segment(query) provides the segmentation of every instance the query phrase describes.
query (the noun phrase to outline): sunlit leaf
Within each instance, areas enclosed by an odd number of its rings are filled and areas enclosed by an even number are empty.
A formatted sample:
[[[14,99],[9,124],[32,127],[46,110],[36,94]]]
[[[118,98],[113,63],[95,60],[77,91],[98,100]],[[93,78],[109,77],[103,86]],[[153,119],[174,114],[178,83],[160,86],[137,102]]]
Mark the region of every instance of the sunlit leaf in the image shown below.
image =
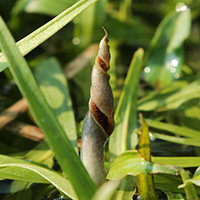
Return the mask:
[[[140,175],[137,175],[137,181],[138,197],[139,195],[142,199],[149,200],[157,200],[157,196],[155,190],[153,175],[142,174],[138,174]],[[141,133],[139,141],[139,146],[138,151],[145,160],[146,161],[150,162],[151,160],[150,140],[149,132],[149,128],[146,122],[143,118],[142,114],[140,114],[141,128]]]
[[[167,165],[172,165],[180,167],[195,167],[200,166],[200,157],[188,157],[190,156],[186,157],[154,157],[153,155],[152,160],[153,162],[162,164]]]
[[[169,165],[163,165],[155,163],[152,163],[144,160],[137,151],[127,151],[120,155],[119,155],[111,165],[110,170],[107,176],[108,179],[120,179],[126,176],[127,175],[133,175],[135,176],[139,174],[150,174],[148,173],[156,174],[161,173],[166,174],[170,174],[175,175],[178,173],[179,169],[180,168]]]
[[[140,50],[136,51],[131,62],[129,70],[125,81],[124,86],[117,108],[115,115],[115,128],[114,132],[111,136],[109,146],[110,151],[113,156],[119,155],[121,153],[128,149],[135,148],[136,145],[138,141],[137,136],[137,135],[133,133],[133,131],[137,126],[137,108],[136,104],[138,93],[138,85],[142,64],[144,51],[142,49],[138,49]]]
[[[51,148],[55,154],[58,161],[63,171],[68,177],[80,199],[87,200],[92,196],[96,189],[94,184],[89,176],[80,159],[74,150],[70,142],[58,121],[50,108],[38,86],[25,59],[22,56],[16,46],[14,40],[1,17],[0,19],[0,40],[1,48],[5,54],[9,62],[9,68],[22,94],[27,100],[29,104],[29,107],[36,121],[39,126],[45,133],[48,144]],[[84,181],[86,183],[81,186],[80,181]]]
[[[0,176],[1,178],[17,180],[29,182],[40,183],[50,183],[54,185],[57,189],[61,191],[68,196],[73,198],[74,199],[78,199],[70,182],[66,179],[60,175],[55,172],[50,170],[25,161],[1,155],[0,156],[1,161],[0,166]]]
[[[109,181],[105,183],[102,185],[101,186],[94,195],[92,199],[93,200],[113,200],[113,197],[121,181],[119,180],[112,180],[114,181]]]
[[[27,54],[31,51],[49,38],[61,29],[83,11],[90,6],[96,2],[98,0],[81,0],[75,4],[58,15],[53,19],[27,36],[18,42],[17,41],[17,45],[22,55],[26,55]],[[0,72],[4,70],[4,69],[8,67],[8,63],[6,60],[5,56],[1,53],[0,54]]]
[[[76,126],[75,119],[70,96],[67,82],[65,77],[62,71],[61,70],[60,66],[56,59],[52,58],[51,58],[40,61],[34,68],[35,75],[37,80],[44,95],[48,103],[52,109],[56,116],[63,129],[70,140],[72,144],[76,151],[77,151],[77,139]]]
[[[188,185],[192,183],[198,186],[200,186],[200,167],[198,168],[197,169],[194,174],[192,178],[191,179],[187,179],[184,183],[185,184],[180,185],[179,188],[183,188],[187,186],[185,185]]]
[[[53,16],[58,14],[70,6],[71,6],[78,1],[70,0],[57,0],[56,2],[53,0],[22,0],[18,1],[13,10],[14,15],[19,14],[20,11],[23,11],[31,13],[39,13],[51,15]]]
[[[150,127],[165,131],[167,131],[173,133],[177,135],[184,136],[190,138],[200,139],[200,132],[195,130],[184,127],[179,126],[167,123],[159,122],[154,120],[146,119],[147,122],[149,126]]]

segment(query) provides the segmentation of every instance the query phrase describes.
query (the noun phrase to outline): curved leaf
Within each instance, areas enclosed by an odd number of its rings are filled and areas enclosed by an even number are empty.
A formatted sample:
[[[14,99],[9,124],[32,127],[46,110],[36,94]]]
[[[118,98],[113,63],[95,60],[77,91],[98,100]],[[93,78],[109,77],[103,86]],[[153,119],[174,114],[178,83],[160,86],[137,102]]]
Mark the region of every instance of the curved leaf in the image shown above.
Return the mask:
[[[78,199],[78,198],[70,182],[62,176],[55,172],[49,169],[27,162],[13,158],[1,155],[0,156],[0,161],[1,159],[0,168],[0,177],[5,179],[9,179],[22,181],[38,183],[50,183],[56,187],[59,190],[66,195],[74,199]]]
[[[139,174],[157,174],[159,173],[177,175],[179,172],[180,168],[178,167],[173,166],[169,165],[165,165],[149,162],[144,160],[137,151],[127,151],[125,152],[116,158],[116,159],[113,163],[110,168],[110,170],[107,176],[108,179],[120,179],[126,176],[127,175],[133,175],[135,176]]]

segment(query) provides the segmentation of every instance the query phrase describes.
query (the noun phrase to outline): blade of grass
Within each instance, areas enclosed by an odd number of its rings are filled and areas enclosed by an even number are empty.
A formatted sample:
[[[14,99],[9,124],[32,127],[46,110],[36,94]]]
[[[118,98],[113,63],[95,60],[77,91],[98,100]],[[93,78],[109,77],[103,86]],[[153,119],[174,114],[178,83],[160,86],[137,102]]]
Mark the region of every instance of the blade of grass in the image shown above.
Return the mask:
[[[107,177],[108,179],[115,180],[123,178],[127,175],[131,175],[136,176],[140,174],[160,174],[158,173],[166,174],[177,175],[177,174],[180,170],[180,168],[175,166],[169,165],[164,165],[156,163],[145,161],[145,159],[140,155],[138,151],[134,150],[132,151],[127,151],[119,155],[111,165],[110,170],[108,173]]]
[[[59,174],[51,170],[34,164],[29,162],[14,158],[8,156],[0,155],[0,161],[1,159],[0,168],[0,176],[1,178],[10,179],[21,181],[37,183],[43,183],[45,184],[50,183],[56,187],[57,189],[61,191],[66,195],[74,199],[78,199],[70,182],[62,176]]]
[[[58,62],[55,58],[48,58],[50,59],[45,59],[39,62],[34,68],[34,72],[37,80],[44,95],[46,99],[56,116],[63,129],[67,135],[71,142],[75,150],[78,152],[77,144],[77,140],[76,125],[72,104],[66,79],[62,71]]]
[[[194,185],[190,182],[191,183],[186,184],[184,188],[186,194],[187,200],[197,200],[199,199],[196,192]],[[190,179],[190,172],[185,170],[181,170],[181,173],[180,174],[184,183],[189,179]]]
[[[195,146],[200,147],[200,140],[199,138],[195,139],[196,138],[189,138],[179,137],[171,136],[163,134],[157,133],[151,133],[152,135],[152,137],[159,139],[165,140],[166,141],[175,143],[180,144]]]
[[[166,131],[179,135],[191,138],[200,139],[200,132],[195,130],[183,127],[182,127],[175,125],[167,123],[160,122],[152,120],[146,119],[147,123],[148,123],[149,127],[155,128],[157,129]]]
[[[22,55],[25,55],[32,51],[35,48],[45,41],[53,35],[71,21],[83,11],[90,6],[96,2],[98,0],[81,0],[75,4],[61,13],[50,21],[33,32],[18,42],[17,41],[17,45]],[[6,60],[5,56],[1,53],[0,54],[0,72],[4,70],[4,69],[8,67],[8,63]]]
[[[70,142],[58,121],[57,120],[41,92],[38,85],[35,80],[29,67],[26,61],[22,56],[19,51],[11,34],[5,24],[2,18],[0,16],[0,46],[3,51],[4,52],[9,63],[9,68],[22,94],[27,100],[29,104],[29,107],[36,121],[39,126],[44,132],[46,136],[48,144],[55,154],[58,161],[63,171],[67,176],[72,184],[80,200],[87,200],[91,198],[95,192],[96,188],[79,158],[75,152]]]
[[[138,83],[139,81],[142,64],[143,56],[144,52],[143,49],[138,49],[135,53],[131,62],[127,77],[125,81],[124,86],[119,102],[115,115],[115,121],[116,123],[114,132],[111,136],[109,145],[109,149],[111,153],[112,156],[116,156],[128,149],[135,148],[138,142],[137,135],[133,133],[133,131],[137,126],[137,101]]]
[[[101,186],[97,191],[93,197],[92,200],[113,200],[113,197],[121,181],[122,180],[116,180],[112,181],[109,181],[105,183],[102,185]]]
[[[200,166],[200,157],[152,157],[152,161],[158,163],[169,165],[172,165],[180,167],[185,167],[183,168],[190,167],[195,167]]]
[[[158,199],[156,194],[155,189],[153,175],[140,174],[137,176],[137,180],[138,194],[141,199],[150,200],[156,200]],[[146,122],[143,118],[142,114],[140,114],[141,128],[141,133],[139,143],[139,148],[138,150],[142,157],[147,161],[151,162],[151,156],[150,141],[149,132],[149,128]]]

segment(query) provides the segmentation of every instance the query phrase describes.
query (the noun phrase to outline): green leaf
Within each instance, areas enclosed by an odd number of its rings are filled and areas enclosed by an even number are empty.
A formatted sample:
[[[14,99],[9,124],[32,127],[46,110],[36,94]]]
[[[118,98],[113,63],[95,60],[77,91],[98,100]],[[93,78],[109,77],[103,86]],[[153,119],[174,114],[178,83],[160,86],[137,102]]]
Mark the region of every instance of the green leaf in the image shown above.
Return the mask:
[[[64,131],[59,123],[53,113],[41,92],[30,70],[28,65],[25,60],[20,53],[15,44],[14,40],[1,17],[0,19],[0,45],[8,60],[10,65],[9,68],[22,94],[27,100],[29,104],[29,107],[36,121],[39,126],[45,133],[48,144],[55,154],[58,161],[63,171],[68,177],[74,188],[77,194],[80,199],[87,200],[91,198],[96,189],[96,187],[89,176],[80,159],[74,150],[69,139],[67,137]],[[86,184],[80,184],[80,182],[84,182]]]
[[[178,194],[169,192],[168,191],[164,191],[164,193],[167,195],[167,199],[170,200],[185,200],[182,194]]]
[[[184,186],[184,188],[186,195],[187,200],[197,200],[200,198],[198,198],[196,190],[193,184],[192,185],[190,181],[189,183]],[[180,173],[181,176],[184,183],[189,179],[190,179],[190,172],[188,171],[186,171],[182,169]]]
[[[194,176],[192,178],[185,180],[184,184],[180,185],[179,184],[179,188],[183,188],[186,187],[186,186],[191,184],[192,183],[198,186],[200,186],[200,167],[198,167],[194,174]]]
[[[138,102],[138,110],[146,111],[150,111],[158,109],[158,111],[164,111],[172,109],[176,109],[184,103],[192,99],[199,98],[200,96],[200,81],[199,79],[194,81],[182,89],[176,92],[174,91],[167,92],[163,93],[161,89],[160,92],[157,93],[141,99]]]
[[[132,176],[126,176],[121,182],[120,186],[119,186],[114,198],[116,200],[127,200],[132,199],[132,198],[136,191],[135,189],[136,185],[136,177]]]
[[[116,156],[128,149],[135,148],[135,145],[136,147],[138,141],[137,136],[133,131],[137,126],[137,108],[136,104],[138,93],[138,86],[144,53],[143,49],[138,49],[135,53],[131,62],[129,70],[125,81],[124,86],[117,108],[115,115],[115,128],[114,132],[111,136],[110,138],[109,149],[111,153],[112,156]]]
[[[147,123],[149,126],[150,127],[165,131],[167,131],[173,133],[177,135],[184,136],[190,138],[200,139],[200,132],[195,130],[184,127],[179,126],[167,123],[159,122],[154,120],[146,119]]]
[[[58,14],[64,10],[65,9],[71,6],[78,1],[70,0],[56,0],[58,1],[50,0],[20,0],[20,2],[19,0],[12,11],[14,15],[20,14],[19,13],[20,11],[24,11],[30,13],[39,13],[46,14],[54,16]]]
[[[110,170],[107,176],[108,179],[117,180],[115,179],[120,179],[126,176],[127,175],[131,175],[135,176],[139,174],[149,174],[149,173],[153,174],[157,174],[159,173],[176,175],[178,173],[179,169],[180,168],[169,165],[163,165],[146,161],[140,155],[137,151],[126,151],[117,157],[113,163],[114,164],[111,164]]]
[[[174,79],[179,78],[181,69],[183,62],[183,43],[185,39],[189,36],[190,32],[191,21],[190,10],[188,9],[181,12],[174,12],[166,17],[161,23],[158,27],[150,45],[148,53],[148,59],[147,63],[148,71],[146,71],[145,78],[149,83],[159,88],[170,84]]]
[[[158,133],[151,133],[153,138],[161,139],[169,142],[181,144],[195,146],[199,147],[200,145],[200,141],[199,137],[198,139],[193,138],[177,137],[167,135]]]
[[[77,144],[77,138],[76,127],[75,118],[72,106],[72,102],[70,97],[68,85],[66,81],[66,79],[63,73],[60,68],[60,66],[56,59],[52,58],[48,58],[50,59],[45,59],[39,62],[34,68],[35,75],[37,80],[44,95],[48,103],[49,104],[58,120],[66,134],[67,135],[76,151],[78,151]]]
[[[178,189],[178,184],[179,186],[182,182],[182,178],[181,180],[180,176],[169,175],[165,174],[158,174],[154,175],[154,177],[155,185],[156,189],[163,191],[168,191],[176,193],[180,193],[184,194],[184,190],[182,189]]]
[[[46,140],[43,141],[38,144],[38,145],[28,152],[23,156],[23,159],[33,161],[39,163],[44,164],[50,167],[53,167],[54,162],[53,157],[54,159],[54,154],[50,148],[49,147],[46,141]]]
[[[200,166],[200,157],[191,157],[187,156],[189,157],[152,157],[152,162],[158,163],[166,165],[172,165],[180,167],[195,167]]]
[[[75,4],[61,13],[53,19],[27,36],[18,42],[17,41],[17,45],[22,55],[26,55],[34,49],[53,35],[61,29],[71,21],[83,11],[96,2],[98,0],[81,0]],[[6,60],[5,56],[1,53],[0,54],[0,72],[4,70],[4,69],[8,67],[8,63]]]
[[[20,160],[6,156],[0,155],[0,161],[1,159],[0,168],[0,176],[1,178],[10,179],[29,182],[40,183],[50,183],[54,185],[55,187],[66,195],[74,199],[78,199],[76,194],[70,182],[66,179],[57,173],[53,171],[22,160]]]
[[[153,175],[152,175],[141,174],[137,175],[137,180],[138,196],[142,197],[141,198],[141,199],[150,200],[156,200],[158,199],[156,194],[155,189],[153,177]],[[151,160],[150,140],[149,134],[149,130],[148,126],[146,122],[143,118],[142,114],[140,114],[141,128],[141,133],[139,143],[139,147],[138,151],[145,160],[150,162]]]
[[[121,181],[119,180],[112,180],[114,181],[109,181],[100,186],[100,187],[96,192],[93,197],[92,200],[113,200],[113,197]]]
[[[138,150],[141,155],[145,160],[150,162],[151,160],[151,156],[150,141],[149,132],[149,128],[146,122],[143,118],[142,114],[140,114],[141,128],[141,133],[139,141],[139,148]]]

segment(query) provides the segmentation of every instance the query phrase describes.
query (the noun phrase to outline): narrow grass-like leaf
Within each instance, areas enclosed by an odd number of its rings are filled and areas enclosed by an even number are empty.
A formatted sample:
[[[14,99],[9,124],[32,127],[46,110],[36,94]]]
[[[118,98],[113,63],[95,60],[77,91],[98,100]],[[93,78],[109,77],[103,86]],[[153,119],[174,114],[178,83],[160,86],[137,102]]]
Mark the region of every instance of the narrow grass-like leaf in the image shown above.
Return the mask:
[[[60,68],[60,66],[56,59],[52,58],[48,59],[43,60],[37,64],[34,68],[35,76],[46,99],[56,116],[66,134],[67,135],[76,151],[78,151],[77,144],[77,139],[76,126],[75,119],[70,96],[67,82],[65,77],[63,73]]]
[[[151,110],[165,111],[171,109],[176,109],[184,103],[191,99],[200,98],[200,81],[199,79],[194,81],[182,89],[176,92],[172,92],[166,95],[164,94],[162,94],[162,90],[161,89],[161,93],[157,93],[148,97],[147,96],[143,98],[138,101],[138,109],[142,111],[153,111]]]
[[[157,200],[157,196],[155,190],[154,184],[153,175],[152,175],[141,174],[137,175],[137,181],[138,195],[142,198],[140,199],[151,200]],[[141,133],[139,141],[139,147],[138,151],[145,160],[150,162],[151,160],[150,140],[149,134],[149,130],[148,126],[146,122],[143,118],[142,114],[140,114],[141,128]]]
[[[152,162],[158,163],[166,165],[172,165],[185,168],[188,167],[195,167],[200,166],[200,157],[152,157]]]
[[[65,1],[67,0],[56,0],[58,1],[50,0],[20,0],[19,2],[18,0],[13,10],[12,11],[13,14],[15,15],[19,14],[20,11],[24,11],[30,13],[39,13],[51,15],[53,16],[58,14],[70,6],[77,1],[71,0]]]
[[[127,175],[133,175],[135,176],[139,174],[147,174],[151,173],[152,174],[156,174],[160,173],[167,174],[176,175],[178,172],[180,168],[169,165],[163,165],[146,161],[140,155],[137,151],[127,151],[117,157],[113,163],[110,168],[110,170],[107,176],[108,179],[120,179],[126,176]]]
[[[190,138],[200,139],[200,132],[195,130],[184,127],[179,126],[167,123],[155,121],[155,120],[146,119],[147,123],[148,123],[149,127],[155,128],[161,130],[167,131],[173,133],[177,135],[184,136]]]
[[[96,187],[92,181],[82,163],[77,155],[74,150],[70,142],[58,121],[57,120],[41,92],[34,78],[28,65],[25,60],[21,55],[18,49],[15,44],[14,40],[1,17],[0,20],[0,44],[1,48],[5,54],[9,62],[9,68],[22,94],[27,100],[29,104],[29,107],[36,121],[39,126],[45,133],[48,144],[55,154],[58,161],[63,171],[68,177],[74,188],[79,198],[80,199],[87,200],[91,198],[96,189]],[[83,182],[86,184],[79,184]]]
[[[185,200],[182,194],[178,194],[169,192],[168,191],[164,191],[164,193],[167,195],[167,199],[170,200]]]
[[[80,0],[80,1],[64,11],[53,19],[30,34],[18,42],[17,41],[17,45],[22,55],[26,55],[34,49],[53,35],[61,29],[67,24],[71,21],[83,11],[96,2],[98,0]],[[5,56],[1,53],[0,54],[0,72],[4,70],[4,69],[8,67],[8,63],[6,60]]]
[[[141,133],[139,141],[139,148],[138,150],[139,152],[145,160],[151,162],[151,156],[150,141],[149,132],[149,128],[146,122],[143,118],[142,114],[140,114],[141,128]]]
[[[136,128],[137,124],[137,107],[136,103],[138,94],[138,86],[140,75],[142,65],[143,57],[144,52],[143,49],[138,49],[140,50],[136,51],[131,62],[129,70],[125,81],[124,86],[118,105],[115,115],[115,123],[116,123],[114,132],[111,136],[109,145],[109,149],[112,155],[116,156],[128,149],[135,148],[138,142],[137,135],[132,132]]]
[[[189,183],[185,185],[184,188],[186,195],[187,200],[197,200],[199,199],[197,195],[197,193],[193,184],[191,183],[193,182],[187,182]],[[189,179],[190,179],[190,173],[189,171],[181,170],[181,173],[180,174],[184,183]]]
[[[38,183],[50,183],[55,186],[55,187],[66,195],[74,199],[78,199],[78,198],[70,182],[62,176],[55,172],[46,168],[38,166],[34,164],[21,160],[20,160],[6,156],[0,155],[0,161],[1,159],[0,168],[0,176],[1,178],[10,179],[29,182]]]
[[[93,197],[92,200],[113,200],[113,197],[121,181],[119,180],[112,180],[114,181],[109,181],[105,183],[102,185],[101,186],[97,191]]]
[[[200,186],[200,167],[198,167],[194,174],[194,176],[192,178],[185,180],[184,184],[180,185],[179,188],[183,188],[187,185],[188,185],[192,183],[198,186]]]
[[[158,133],[151,133],[152,135],[152,137],[159,139],[165,140],[166,141],[175,143],[180,144],[195,146],[200,147],[200,139],[198,138],[199,139],[192,138],[178,137],[166,135]]]

